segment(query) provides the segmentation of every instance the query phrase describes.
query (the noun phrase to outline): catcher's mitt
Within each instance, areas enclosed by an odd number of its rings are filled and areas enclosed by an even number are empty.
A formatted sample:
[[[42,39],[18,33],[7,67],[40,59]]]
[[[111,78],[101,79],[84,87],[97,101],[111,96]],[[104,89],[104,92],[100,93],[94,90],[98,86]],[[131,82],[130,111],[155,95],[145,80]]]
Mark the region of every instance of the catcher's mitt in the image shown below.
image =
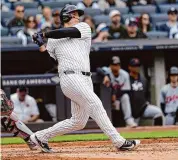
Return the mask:
[[[2,116],[6,116],[10,115],[13,110],[14,107],[12,101],[8,100],[8,98],[7,98],[5,93],[1,88],[0,90],[0,94],[1,102],[0,107],[1,105],[1,113],[0,111],[1,115]]]

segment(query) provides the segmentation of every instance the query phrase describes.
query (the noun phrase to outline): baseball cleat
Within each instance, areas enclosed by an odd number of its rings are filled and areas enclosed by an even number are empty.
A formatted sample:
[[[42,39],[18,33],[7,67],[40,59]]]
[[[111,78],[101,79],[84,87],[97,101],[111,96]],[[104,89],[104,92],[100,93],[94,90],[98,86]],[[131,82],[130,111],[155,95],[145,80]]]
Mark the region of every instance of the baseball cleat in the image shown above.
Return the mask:
[[[138,147],[139,143],[140,145],[140,140],[126,140],[125,143],[117,150],[125,151],[129,150],[133,150]]]
[[[44,143],[39,140],[35,134],[32,134],[30,137],[31,141],[33,142],[40,147],[42,151],[46,153],[50,153],[54,152],[50,147],[49,149],[48,143]]]
[[[134,122],[134,119],[131,118],[126,121],[127,126],[126,124],[127,127],[136,128],[138,126],[137,123]]]
[[[37,150],[38,146],[30,139],[27,141],[26,142],[26,143],[30,149],[31,150]]]

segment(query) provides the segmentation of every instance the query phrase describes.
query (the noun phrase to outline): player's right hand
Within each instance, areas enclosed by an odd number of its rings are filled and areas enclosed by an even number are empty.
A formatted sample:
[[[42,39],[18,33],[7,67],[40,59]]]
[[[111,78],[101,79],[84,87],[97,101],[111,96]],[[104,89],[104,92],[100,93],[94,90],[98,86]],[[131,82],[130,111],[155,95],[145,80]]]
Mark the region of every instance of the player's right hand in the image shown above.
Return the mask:
[[[110,80],[108,76],[105,76],[103,82],[103,84],[107,87],[111,86],[110,85]]]

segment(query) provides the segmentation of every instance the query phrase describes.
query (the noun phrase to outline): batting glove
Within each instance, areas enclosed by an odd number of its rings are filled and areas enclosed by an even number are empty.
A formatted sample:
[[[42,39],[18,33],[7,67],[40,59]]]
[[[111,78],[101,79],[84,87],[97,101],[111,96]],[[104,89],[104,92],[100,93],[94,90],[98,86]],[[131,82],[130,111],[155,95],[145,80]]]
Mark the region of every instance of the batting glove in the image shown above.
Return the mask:
[[[40,47],[43,45],[44,45],[43,37],[43,33],[35,33],[32,37],[34,42]]]

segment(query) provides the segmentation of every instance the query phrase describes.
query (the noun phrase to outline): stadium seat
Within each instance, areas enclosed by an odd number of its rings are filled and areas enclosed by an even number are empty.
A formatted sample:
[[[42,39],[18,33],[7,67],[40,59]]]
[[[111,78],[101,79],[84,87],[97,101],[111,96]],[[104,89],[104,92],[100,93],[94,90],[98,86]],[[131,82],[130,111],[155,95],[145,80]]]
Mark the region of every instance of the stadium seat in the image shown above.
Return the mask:
[[[151,14],[151,21],[153,26],[155,27],[156,23],[159,22],[163,22],[164,20],[164,22],[168,20],[168,18],[167,14],[163,13],[164,14]]]
[[[16,35],[18,31],[23,29],[25,27],[14,27],[10,28],[10,34],[12,35]]]
[[[30,44],[34,44],[33,39],[32,41],[32,37],[28,36],[27,39],[27,43]]]
[[[7,2],[8,3],[1,3],[3,4],[9,8],[10,10],[12,8],[12,4]]]
[[[67,4],[71,4],[72,3],[68,0],[64,1],[65,0],[61,1],[52,1],[48,2],[50,1],[42,2],[43,7],[44,6],[47,6],[51,8],[59,8],[57,7],[62,8]]]
[[[7,26],[9,22],[12,18],[4,18],[2,21],[3,26],[6,27],[7,27]]]
[[[168,0],[155,0],[156,4],[167,4],[168,2]]]
[[[155,26],[155,29],[158,31],[160,31],[160,27],[161,25],[167,23],[163,21],[161,22],[157,22]]]
[[[57,10],[61,11],[62,10],[62,6],[61,8],[57,7],[56,8],[52,8],[52,11]]]
[[[13,11],[10,11],[6,12],[1,12],[1,24],[6,27],[9,22],[14,16],[14,12]]]
[[[6,44],[9,45],[22,44],[22,40],[16,37],[2,37],[1,40],[1,44],[4,45]]]
[[[102,14],[102,11],[99,9],[86,8],[84,11],[85,11],[85,15],[90,15],[92,17],[96,15],[98,15]]]
[[[178,4],[161,4],[163,5],[159,5],[160,12],[163,13],[167,13],[168,10],[172,7],[176,8],[178,11]]]
[[[96,26],[100,24],[101,23],[107,23],[105,24],[109,25],[111,21],[110,20],[109,16],[105,15],[98,15],[93,17],[95,22],[95,24]]]
[[[167,32],[155,31],[150,31],[152,32],[147,32],[146,34],[149,39],[162,38],[168,38],[168,33]]]
[[[127,14],[122,16],[122,20],[124,23],[126,19],[130,17],[139,18],[140,16],[140,14],[136,13],[138,14]]]
[[[13,11],[3,12],[2,10],[1,15],[2,20],[3,19],[7,18],[6,19],[8,18],[9,19],[13,17],[14,17],[14,12]]]
[[[30,8],[32,9],[27,9],[25,10],[25,14],[26,18],[28,16],[36,16],[36,15],[41,13],[41,11],[40,11],[36,8],[37,9],[34,8]]]
[[[81,1],[83,0],[72,0],[70,3],[74,5],[76,5]],[[60,0],[56,0],[58,1]]]
[[[139,14],[146,13],[156,13],[156,6],[154,5],[147,5],[143,6],[133,6],[132,9],[133,13],[141,13]]]
[[[38,6],[38,2],[15,2],[14,5],[15,8],[17,5],[21,5],[25,7],[25,9],[30,8],[37,8]]]
[[[120,15],[124,14],[128,14],[129,12],[129,8],[127,7],[123,8],[111,7],[110,8],[105,10],[106,15],[107,14],[111,13],[109,12],[113,10],[117,10],[122,14]]]
[[[8,28],[1,28],[1,36],[8,36],[9,32]]]

